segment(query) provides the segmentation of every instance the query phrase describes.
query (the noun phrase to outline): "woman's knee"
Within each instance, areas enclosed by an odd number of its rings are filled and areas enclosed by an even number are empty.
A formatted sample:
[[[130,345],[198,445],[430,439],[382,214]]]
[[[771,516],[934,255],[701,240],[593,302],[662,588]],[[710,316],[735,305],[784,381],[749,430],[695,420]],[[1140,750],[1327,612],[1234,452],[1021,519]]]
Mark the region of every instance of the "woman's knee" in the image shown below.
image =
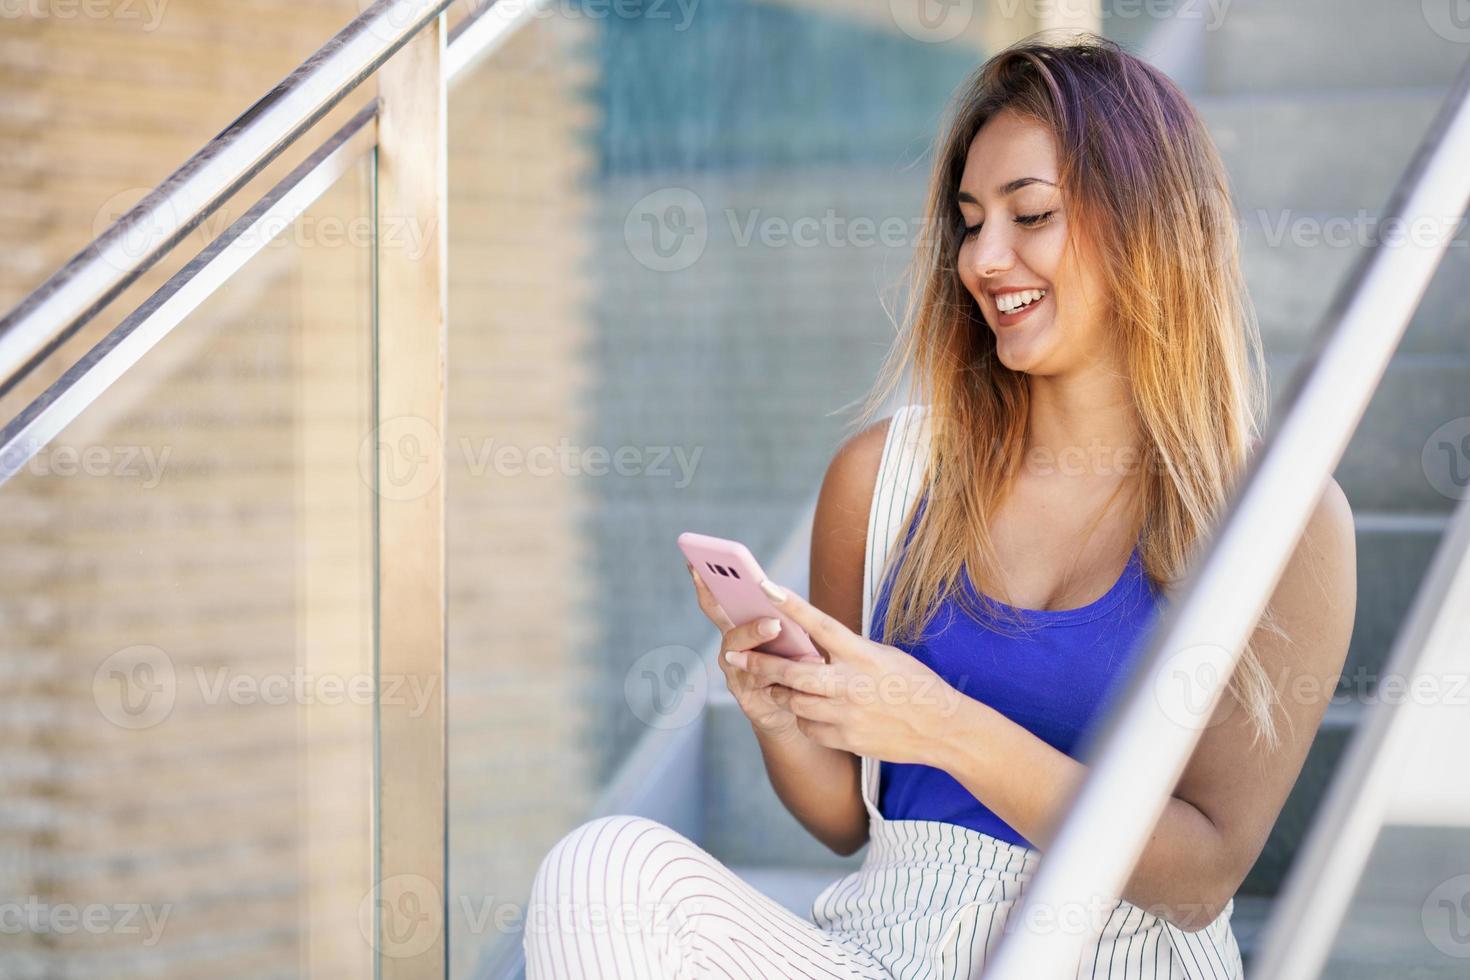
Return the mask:
[[[661,963],[675,946],[681,923],[672,901],[664,892],[669,878],[660,879],[659,869],[696,847],[690,840],[668,826],[648,818],[621,814],[592,819],[572,829],[555,843],[542,860],[532,886],[526,922],[526,946],[529,959],[584,954],[584,943],[593,955],[613,955],[609,950],[622,949],[642,963],[650,956]]]
[[[664,824],[646,817],[627,814],[614,814],[586,821],[565,834],[546,853],[536,873],[531,892],[536,896],[576,900],[596,896],[628,894],[630,884],[638,888],[648,884],[649,863],[668,860],[679,848],[691,846],[688,838]]]

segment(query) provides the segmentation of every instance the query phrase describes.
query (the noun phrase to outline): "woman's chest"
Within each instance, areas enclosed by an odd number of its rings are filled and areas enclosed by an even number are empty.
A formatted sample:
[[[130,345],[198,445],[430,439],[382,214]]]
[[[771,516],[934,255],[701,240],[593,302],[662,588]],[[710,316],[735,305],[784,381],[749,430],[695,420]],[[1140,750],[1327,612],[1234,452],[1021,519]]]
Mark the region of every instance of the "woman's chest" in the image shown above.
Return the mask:
[[[1095,721],[1106,700],[1116,694],[1142,653],[1155,607],[1142,593],[1107,614],[1084,623],[1044,625],[1020,636],[1006,635],[964,614],[957,606],[943,605],[919,644],[910,652],[960,692],[988,705],[1063,751],[1070,751],[1082,733]],[[1010,633],[1017,628],[1008,624],[1003,628]]]

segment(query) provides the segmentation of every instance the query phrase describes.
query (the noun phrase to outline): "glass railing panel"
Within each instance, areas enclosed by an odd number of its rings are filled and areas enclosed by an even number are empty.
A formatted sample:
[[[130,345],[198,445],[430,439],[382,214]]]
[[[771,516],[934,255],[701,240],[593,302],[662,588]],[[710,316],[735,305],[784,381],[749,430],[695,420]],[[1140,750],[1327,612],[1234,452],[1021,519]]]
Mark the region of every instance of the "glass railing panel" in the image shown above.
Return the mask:
[[[580,88],[596,76],[586,45],[596,34],[584,23],[562,17],[539,19],[517,31],[449,93],[449,369],[446,447],[448,630],[449,945],[452,977],[476,977],[523,921],[523,901],[541,854],[591,807],[602,776],[591,740],[597,671],[588,653],[597,641],[598,548],[587,533],[592,516],[590,478],[571,476],[553,454],[560,439],[571,445],[588,424],[589,394],[595,382],[592,260],[595,199],[581,185],[597,164],[586,139],[594,111],[593,96]]]
[[[0,976],[372,976],[371,887],[374,706],[372,455],[361,456],[373,415],[372,156],[364,157],[0,487],[0,676],[4,676],[0,777]]]
[[[579,821],[642,735],[659,726],[690,723],[701,711],[648,678],[674,680],[715,637],[699,609],[674,539],[685,529],[739,538],[769,564],[819,487],[825,470],[895,334],[888,308],[919,230],[928,147],[951,89],[980,61],[980,51],[924,43],[854,7],[740,2],[609,9],[605,16],[577,16],[551,4],[450,93],[449,505],[450,973],[467,977],[523,919],[522,903],[542,854]],[[719,792],[765,791],[758,758],[736,784]],[[699,787],[667,786],[667,793],[699,793]]]

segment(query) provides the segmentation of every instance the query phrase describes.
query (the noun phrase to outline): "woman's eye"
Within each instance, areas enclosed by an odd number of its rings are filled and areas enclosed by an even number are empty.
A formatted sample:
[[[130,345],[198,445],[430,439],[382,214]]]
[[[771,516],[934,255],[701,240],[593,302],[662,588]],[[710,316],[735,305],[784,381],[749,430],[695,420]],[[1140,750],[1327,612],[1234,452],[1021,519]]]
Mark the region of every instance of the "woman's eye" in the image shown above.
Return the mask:
[[[1042,213],[1030,215],[1019,215],[1013,220],[1019,224],[1026,227],[1035,227],[1045,222],[1054,215],[1055,210],[1050,210]],[[962,225],[962,241],[967,240],[981,230],[982,222],[972,226]]]

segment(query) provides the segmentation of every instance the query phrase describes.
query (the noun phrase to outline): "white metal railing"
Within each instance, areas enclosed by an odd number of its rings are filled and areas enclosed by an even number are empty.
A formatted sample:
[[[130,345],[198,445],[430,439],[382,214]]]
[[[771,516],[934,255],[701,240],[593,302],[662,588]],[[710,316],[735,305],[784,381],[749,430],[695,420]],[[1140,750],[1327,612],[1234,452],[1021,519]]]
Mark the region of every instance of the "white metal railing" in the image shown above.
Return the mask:
[[[23,411],[0,428],[0,487],[5,483],[130,368],[257,255],[372,148],[365,138],[379,107],[375,100],[358,113],[189,263],[67,370]]]
[[[331,110],[369,78],[413,37],[443,14],[454,0],[377,0],[352,21],[0,319],[0,397],[10,390],[31,370],[172,249]],[[450,37],[445,56],[443,83],[453,86],[545,5],[546,0],[479,1]]]
[[[1011,915],[1019,924],[1005,933],[982,975],[988,980],[1072,979],[1085,946],[1097,939],[1098,922],[1083,928],[1054,928],[1066,912],[1116,903],[1236,667],[1242,652],[1324,488],[1357,426],[1470,201],[1470,66],[1467,62],[1389,202],[1382,225],[1442,229],[1442,235],[1412,235],[1385,247],[1381,234],[1360,257],[1319,326],[1284,396],[1285,411],[1249,464],[1243,485],[1206,553],[1187,577],[1178,603],[1165,610],[1124,693],[1091,744],[1085,777],[1034,880]],[[1182,653],[1190,657],[1192,684],[1171,706],[1160,702]]]
[[[177,244],[368,77],[412,37],[451,4],[452,0],[378,0],[247,110],[0,320],[0,396],[7,392],[29,368],[76,331]]]

